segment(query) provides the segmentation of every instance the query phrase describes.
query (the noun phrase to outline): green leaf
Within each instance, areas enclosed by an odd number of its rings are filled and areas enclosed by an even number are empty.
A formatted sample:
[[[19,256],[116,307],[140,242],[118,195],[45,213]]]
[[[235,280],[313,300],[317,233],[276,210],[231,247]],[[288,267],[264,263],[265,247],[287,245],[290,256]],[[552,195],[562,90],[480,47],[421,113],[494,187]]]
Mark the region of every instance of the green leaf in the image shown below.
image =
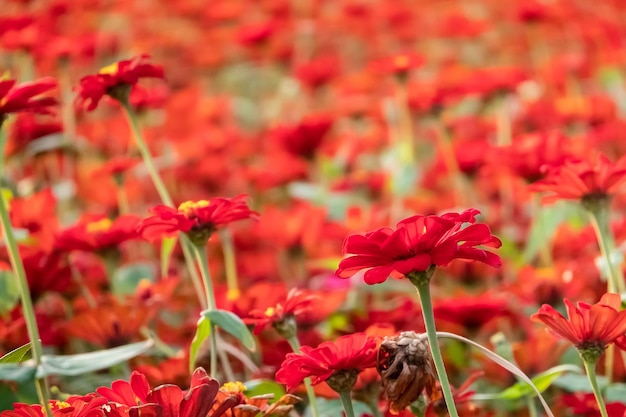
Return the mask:
[[[258,379],[245,382],[244,385],[246,388],[245,395],[248,397],[267,394],[274,394],[274,400],[270,400],[270,402],[276,401],[284,395],[287,394],[283,386],[274,381],[266,379]]]
[[[15,307],[19,300],[20,295],[17,281],[11,272],[3,269],[0,273],[0,315],[4,315],[11,311]]]
[[[604,398],[607,403],[617,402],[621,403],[625,403],[626,395],[626,384],[622,383],[613,383],[606,388],[604,392]]]
[[[113,293],[117,295],[127,295],[134,294],[140,282],[145,279],[152,281],[154,281],[154,273],[152,267],[147,263],[135,263],[126,265],[116,269],[113,275],[112,286]]]
[[[172,237],[167,237],[162,239],[160,257],[161,261],[161,277],[168,277],[169,273],[168,274],[171,256],[178,240],[177,236]]]
[[[20,363],[30,358],[26,358],[27,354],[31,351],[32,345],[30,342],[17,348],[0,357],[0,363]]]
[[[36,365],[33,361],[29,361],[18,364],[16,363],[4,363],[0,364],[0,381],[10,381],[17,382],[22,384],[30,381],[34,381],[36,372]]]
[[[234,313],[224,310],[206,310],[201,314],[214,324],[241,341],[244,346],[249,350],[253,352],[256,348],[255,340],[245,323]]]
[[[145,352],[153,346],[153,340],[148,340],[121,346],[109,349],[86,353],[71,355],[43,355],[41,364],[36,374],[37,378],[41,378],[51,375],[58,375],[73,376],[104,369],[123,362]]]
[[[562,375],[567,372],[572,372],[580,374],[583,372],[580,367],[572,365],[559,365],[541,373],[531,379],[534,384],[540,392],[543,392],[551,385]],[[496,399],[516,400],[530,395],[534,396],[536,394],[527,383],[520,381],[496,395]]]
[[[569,374],[559,377],[555,382],[554,380],[554,385],[564,389],[571,392],[582,392],[589,393],[593,392],[590,384],[588,379],[586,375]],[[597,380],[600,390],[604,390],[608,386],[608,381],[606,377],[602,376],[598,376]]]
[[[202,315],[197,324],[196,332],[191,344],[190,347],[189,368],[191,373],[192,373],[195,367],[195,362],[200,348],[204,342],[210,334],[210,321],[203,316]]]

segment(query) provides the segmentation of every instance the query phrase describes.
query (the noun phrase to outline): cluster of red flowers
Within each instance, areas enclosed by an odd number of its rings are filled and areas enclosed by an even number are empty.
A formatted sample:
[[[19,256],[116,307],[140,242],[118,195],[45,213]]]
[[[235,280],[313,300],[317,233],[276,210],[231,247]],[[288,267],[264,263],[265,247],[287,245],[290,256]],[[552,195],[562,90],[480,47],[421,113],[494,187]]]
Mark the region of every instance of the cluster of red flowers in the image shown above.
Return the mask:
[[[626,362],[608,346],[626,350],[626,310],[622,310],[626,158],[625,8],[620,0],[577,1],[503,1],[349,0],[325,1],[251,0],[122,2],[118,1],[8,0],[0,17],[0,207],[4,213],[0,235],[0,356],[29,342],[28,305],[21,303],[12,243],[15,239],[45,353],[62,356],[125,346],[152,337],[156,347],[81,383],[60,374],[47,377],[60,397],[49,403],[53,417],[213,417],[280,416],[312,406],[311,391],[329,402],[347,390],[373,412],[411,414],[446,416],[440,388],[419,335],[428,316],[409,285],[418,277],[434,277],[429,286],[436,326],[492,348],[495,333],[503,336],[520,368],[532,377],[569,359],[563,353],[572,345],[614,383],[626,382]],[[458,410],[467,416],[524,415],[523,403],[472,402],[473,391],[500,392],[518,381],[494,365],[441,342]],[[4,370],[0,362],[0,417],[41,417],[43,411],[30,385]],[[567,417],[600,415],[579,386],[565,378],[546,391]],[[241,330],[210,328],[214,344],[202,343],[198,317],[212,314],[250,328],[259,350],[248,355]],[[303,398],[246,396],[235,380],[278,383]],[[210,377],[194,367],[207,365],[219,355],[218,372]],[[624,403],[607,406],[618,417],[626,416]]]

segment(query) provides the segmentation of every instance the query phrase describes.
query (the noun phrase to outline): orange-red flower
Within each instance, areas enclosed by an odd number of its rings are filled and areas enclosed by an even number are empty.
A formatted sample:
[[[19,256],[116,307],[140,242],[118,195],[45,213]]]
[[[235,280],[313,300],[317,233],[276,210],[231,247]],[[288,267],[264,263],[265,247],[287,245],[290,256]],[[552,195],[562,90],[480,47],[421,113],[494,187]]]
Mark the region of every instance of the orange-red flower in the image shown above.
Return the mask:
[[[251,218],[256,219],[259,215],[247,206],[247,195],[240,195],[231,199],[225,198],[216,198],[209,200],[187,201],[174,208],[163,205],[158,205],[150,210],[154,215],[143,220],[138,228],[146,239],[153,240],[164,235],[170,235],[180,231],[186,233],[195,244],[204,245],[214,231],[219,228],[235,221]]]
[[[145,62],[148,57],[147,55],[140,55],[129,60],[125,60],[115,63],[100,70],[98,74],[85,76],[81,79],[78,88],[78,100],[81,105],[86,105],[88,111],[94,110],[100,101],[106,94],[118,100],[127,101],[133,88],[141,78],[165,78],[162,67]]]
[[[319,297],[308,291],[294,288],[288,293],[284,303],[279,303],[272,307],[269,307],[265,310],[253,310],[249,312],[250,318],[244,319],[245,324],[254,324],[254,334],[260,334],[266,328],[271,325],[275,326],[279,329],[289,318],[294,318],[312,309],[311,302]]]
[[[104,415],[102,408],[106,403],[105,398],[96,398],[95,394],[84,396],[70,396],[66,401],[50,400],[49,403],[53,417],[98,417]],[[14,410],[7,410],[0,412],[0,417],[42,417],[46,415],[41,405],[38,404],[32,405],[21,403],[14,403]]]
[[[434,266],[446,265],[455,259],[462,259],[479,261],[491,266],[498,267],[502,264],[498,255],[480,248],[478,246],[500,247],[501,243],[499,239],[492,235],[488,226],[484,224],[474,224],[475,218],[480,212],[475,209],[469,209],[460,214],[450,213],[439,216],[425,216],[419,215],[408,218],[398,223],[396,230],[384,228],[362,235],[348,236],[344,243],[344,253],[353,254],[340,262],[336,275],[341,278],[349,278],[361,270],[366,269],[364,277],[366,284],[383,283],[389,276],[400,278],[414,272],[423,272]],[[471,223],[468,227],[462,228],[465,223]]]
[[[310,377],[313,385],[326,381],[333,387],[330,378],[338,374],[355,371],[352,384],[355,383],[359,371],[376,366],[377,346],[376,339],[370,337],[363,333],[356,333],[337,338],[336,342],[325,342],[314,348],[305,345],[300,349],[301,353],[289,353],[276,374],[276,381],[286,385],[288,391],[295,389],[305,378]]]
[[[37,97],[42,94],[50,91],[57,87],[57,81],[49,76],[35,81],[21,83],[16,86],[16,80],[0,80],[0,126],[8,114],[22,112],[26,112],[44,114],[50,114],[53,107],[57,105],[57,100],[51,97]]]
[[[615,342],[618,338],[626,333],[626,310],[620,311],[621,299],[620,294],[606,293],[598,303],[592,305],[580,302],[575,305],[570,300],[564,299],[567,308],[568,318],[564,317],[551,306],[546,304],[541,307],[538,312],[530,317],[534,321],[543,323],[548,327],[548,331],[556,336],[570,341],[578,350],[595,349],[604,350],[607,346]]]
[[[587,198],[601,198],[611,196],[626,180],[626,158],[623,158],[616,163],[611,162],[606,156],[600,154],[595,163],[585,160],[569,159],[561,165],[555,166],[549,169],[545,178],[531,185],[531,191],[549,191],[555,194],[545,197],[544,201],[554,201],[562,199],[571,200],[583,200]]]
[[[129,215],[123,215],[114,220],[104,217],[92,217],[81,222],[60,232],[56,239],[55,248],[66,251],[80,250],[90,252],[101,252],[111,248],[115,248],[123,242],[140,237],[137,228],[140,220],[137,216]]]

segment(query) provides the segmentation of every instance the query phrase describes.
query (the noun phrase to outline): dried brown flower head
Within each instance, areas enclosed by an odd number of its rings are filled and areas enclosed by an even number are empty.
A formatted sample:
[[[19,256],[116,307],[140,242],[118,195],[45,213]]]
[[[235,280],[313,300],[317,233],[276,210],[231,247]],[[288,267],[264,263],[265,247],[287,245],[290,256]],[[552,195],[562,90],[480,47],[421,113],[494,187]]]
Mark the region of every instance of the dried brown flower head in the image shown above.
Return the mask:
[[[377,368],[382,380],[382,385],[390,403],[390,411],[396,415],[414,401],[425,391],[429,398],[432,399],[437,396],[436,383],[436,374],[427,339],[412,331],[401,332],[399,336],[386,337],[379,348],[378,355]]]

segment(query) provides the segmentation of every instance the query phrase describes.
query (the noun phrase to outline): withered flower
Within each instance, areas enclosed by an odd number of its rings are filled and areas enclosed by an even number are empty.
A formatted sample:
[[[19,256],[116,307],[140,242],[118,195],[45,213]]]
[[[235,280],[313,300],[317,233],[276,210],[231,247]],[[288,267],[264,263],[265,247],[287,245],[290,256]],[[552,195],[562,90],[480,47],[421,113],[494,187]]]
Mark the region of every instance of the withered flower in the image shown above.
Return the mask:
[[[397,336],[385,338],[379,347],[377,364],[377,368],[382,380],[382,386],[390,403],[390,411],[395,414],[399,413],[417,399],[424,390],[431,400],[437,397],[436,374],[427,339],[412,331],[406,331]]]

